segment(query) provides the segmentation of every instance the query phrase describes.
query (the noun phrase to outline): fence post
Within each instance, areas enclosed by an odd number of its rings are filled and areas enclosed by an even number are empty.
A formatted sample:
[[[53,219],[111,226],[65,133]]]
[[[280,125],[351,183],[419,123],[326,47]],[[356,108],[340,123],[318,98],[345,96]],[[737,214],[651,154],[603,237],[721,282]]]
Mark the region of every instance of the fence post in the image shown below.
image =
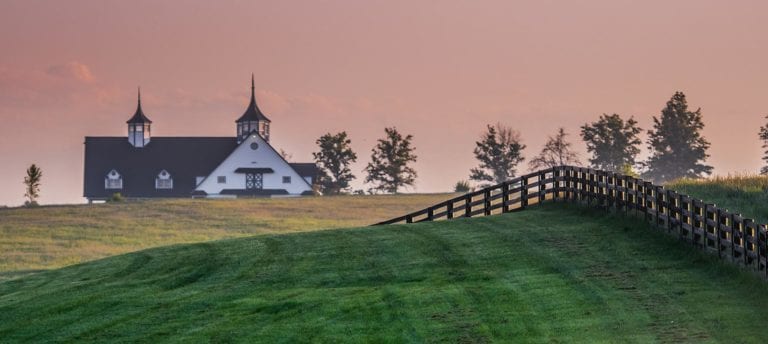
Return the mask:
[[[613,199],[613,207],[618,213],[621,209],[621,205],[622,193],[621,194],[622,180],[621,175],[616,173],[612,173],[612,183],[613,193],[612,191]]]
[[[605,174],[600,170],[596,170],[595,177],[596,177],[595,186],[596,200],[598,208],[604,208],[605,204],[605,196],[604,192],[605,178]]]
[[[521,201],[520,199],[521,210],[526,208],[527,206],[527,195],[528,193],[527,184],[528,179],[526,175],[521,178],[521,189],[520,193]]]
[[[654,200],[655,204],[654,203],[655,211],[655,225],[657,228],[661,226],[660,225],[661,218],[660,214],[662,210],[661,201],[662,201],[661,194],[661,192],[658,192],[664,188],[660,186],[655,186],[653,189],[654,196]]]
[[[571,198],[571,189],[573,186],[571,185],[571,181],[573,169],[574,168],[569,166],[565,168],[565,178],[563,178],[564,186],[565,190],[564,194],[566,202],[567,201],[573,201]]]
[[[648,220],[652,218],[652,214],[650,212],[653,208],[653,204],[654,200],[653,197],[654,191],[653,184],[650,182],[646,182],[646,193],[647,193],[645,198],[646,200],[645,204],[646,212],[646,219]]]
[[[558,176],[559,178],[560,170],[561,166],[557,166],[552,168],[553,188],[553,202],[557,202],[559,198],[559,191],[560,189],[559,184],[560,182]]]
[[[694,208],[696,209],[696,213],[699,221],[693,221],[699,225],[694,226],[693,236],[694,240],[696,236],[696,232],[705,232],[705,228],[704,228],[702,219],[704,218],[704,212],[706,209],[706,205],[700,200],[694,200]],[[694,245],[698,247],[698,241],[694,241]],[[701,239],[702,235],[700,233],[700,240],[706,244],[706,242]],[[697,205],[698,202],[698,207]]]
[[[509,208],[508,204],[509,200],[509,182],[505,180],[502,184],[502,213],[507,213],[509,212]]]
[[[427,210],[427,220],[429,221],[433,221],[434,219],[434,209],[433,207],[429,207]]]
[[[639,182],[638,178],[633,178],[633,188],[634,194],[633,201],[633,207],[635,211],[635,216],[639,218],[641,206],[640,205],[641,200],[640,199],[640,194],[643,189],[643,187]]]
[[[466,218],[470,218],[471,217],[472,207],[471,202],[472,204],[472,199],[471,194],[467,194],[466,198],[465,199],[465,216]]]
[[[729,221],[731,229],[730,234],[730,261],[733,261],[735,257],[735,237],[736,225],[735,220],[736,214],[731,213],[729,217]]]
[[[631,192],[633,187],[632,184],[632,178],[629,176],[624,176],[624,189],[625,193],[624,202],[624,207],[625,215],[628,215],[628,213],[633,201],[633,197]]]
[[[587,170],[587,181],[588,179],[587,188],[587,205],[591,206],[592,204],[592,199],[594,198],[595,186],[595,176],[592,169],[591,168]]]
[[[606,174],[606,185],[607,207],[610,210],[615,208],[616,194],[616,182],[615,173],[610,172]]]
[[[406,223],[408,224],[413,223],[413,218],[411,214],[407,214],[409,215],[406,215]]]
[[[747,233],[749,229],[749,223],[753,221],[750,219],[743,219],[742,234],[742,240],[741,240],[743,251],[743,263],[745,267],[749,266],[749,258],[748,251],[749,243],[747,239]]]
[[[721,209],[717,208],[715,212],[714,216],[717,219],[713,222],[716,224],[715,228],[716,242],[717,248],[718,258],[722,259],[722,255],[721,253],[722,249],[721,242],[721,229],[722,213]]]
[[[672,231],[673,224],[672,224],[674,216],[675,212],[673,209],[675,200],[672,197],[672,191],[668,189],[666,192],[665,201],[666,199],[666,206],[667,212],[666,210],[667,220],[667,227],[668,233],[671,233]]]
[[[543,203],[545,199],[545,195],[546,185],[545,186],[546,172],[541,170],[538,174],[538,182],[539,180],[538,189],[538,204],[540,207]]]
[[[592,170],[593,173],[592,178],[593,179],[592,184],[592,199],[594,202],[596,207],[599,208],[601,207],[601,195],[599,183],[600,183],[600,171],[598,170]]]
[[[760,224],[757,227],[757,242],[758,272],[762,268],[765,276],[768,277],[768,256],[766,253],[766,247],[768,239],[768,232],[766,229],[766,225]],[[763,261],[765,258],[765,264]]]
[[[580,166],[577,171],[575,176],[577,185],[577,193],[575,196],[577,202],[582,203],[584,202],[585,187],[583,170]]]
[[[683,220],[685,216],[684,217],[683,208],[683,196],[682,194],[678,194],[678,204],[679,216],[680,218],[678,222],[678,234],[681,240],[682,240],[683,236]]]
[[[446,216],[448,220],[453,219],[453,213],[454,203],[453,201],[449,201],[449,202],[446,206]]]
[[[491,213],[490,207],[491,199],[490,201],[491,195],[491,191],[490,187],[485,189],[483,193],[484,201],[484,215],[488,217]]]
[[[647,222],[649,221],[648,206],[648,182],[644,182],[642,187],[643,191],[643,206],[642,210],[644,210],[645,220]]]

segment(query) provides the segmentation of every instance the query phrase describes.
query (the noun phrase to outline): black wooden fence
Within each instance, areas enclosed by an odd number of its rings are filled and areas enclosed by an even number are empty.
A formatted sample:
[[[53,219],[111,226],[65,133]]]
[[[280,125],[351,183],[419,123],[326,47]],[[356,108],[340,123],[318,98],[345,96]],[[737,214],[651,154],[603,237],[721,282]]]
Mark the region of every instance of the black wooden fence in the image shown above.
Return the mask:
[[[410,223],[467,217],[486,216],[523,210],[530,206],[548,201],[574,202],[641,217],[658,228],[678,237],[682,241],[732,262],[754,270],[768,278],[766,266],[766,225],[705,202],[634,177],[593,169],[569,166],[560,166],[524,175],[502,183],[469,193],[405,215],[375,224],[379,225],[401,223]]]

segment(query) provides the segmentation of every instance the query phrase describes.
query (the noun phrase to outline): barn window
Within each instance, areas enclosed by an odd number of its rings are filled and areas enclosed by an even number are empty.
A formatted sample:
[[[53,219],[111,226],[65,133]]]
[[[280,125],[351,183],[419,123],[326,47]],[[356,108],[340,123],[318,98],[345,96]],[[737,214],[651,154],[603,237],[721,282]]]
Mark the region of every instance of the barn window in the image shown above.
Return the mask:
[[[217,183],[221,184],[225,184],[226,182],[226,176],[218,176],[217,179]]]
[[[291,176],[283,176],[282,178],[282,182],[285,184],[290,184],[291,182]]]
[[[122,189],[123,185],[123,183],[122,176],[114,169],[109,172],[105,178],[105,189]]]
[[[173,189],[173,180],[171,176],[166,170],[162,170],[157,176],[155,180],[155,185],[156,189]]]

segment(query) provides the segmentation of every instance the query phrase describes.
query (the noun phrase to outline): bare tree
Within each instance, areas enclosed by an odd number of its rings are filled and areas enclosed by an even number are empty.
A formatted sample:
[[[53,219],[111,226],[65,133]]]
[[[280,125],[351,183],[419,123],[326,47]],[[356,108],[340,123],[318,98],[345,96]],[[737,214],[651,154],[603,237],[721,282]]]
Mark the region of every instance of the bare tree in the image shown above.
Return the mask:
[[[536,170],[558,166],[567,165],[579,165],[580,163],[577,153],[571,149],[571,142],[567,142],[566,138],[567,134],[562,126],[554,137],[550,136],[544,147],[540,153],[530,161],[529,165],[531,169]]]

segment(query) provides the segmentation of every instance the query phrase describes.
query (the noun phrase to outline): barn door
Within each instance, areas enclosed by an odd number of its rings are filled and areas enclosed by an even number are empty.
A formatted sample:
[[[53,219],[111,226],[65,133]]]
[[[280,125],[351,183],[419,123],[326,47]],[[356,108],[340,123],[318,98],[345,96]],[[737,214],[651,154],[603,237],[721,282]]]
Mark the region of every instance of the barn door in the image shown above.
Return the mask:
[[[261,173],[247,173],[246,176],[246,190],[259,190],[263,189],[263,174]]]

